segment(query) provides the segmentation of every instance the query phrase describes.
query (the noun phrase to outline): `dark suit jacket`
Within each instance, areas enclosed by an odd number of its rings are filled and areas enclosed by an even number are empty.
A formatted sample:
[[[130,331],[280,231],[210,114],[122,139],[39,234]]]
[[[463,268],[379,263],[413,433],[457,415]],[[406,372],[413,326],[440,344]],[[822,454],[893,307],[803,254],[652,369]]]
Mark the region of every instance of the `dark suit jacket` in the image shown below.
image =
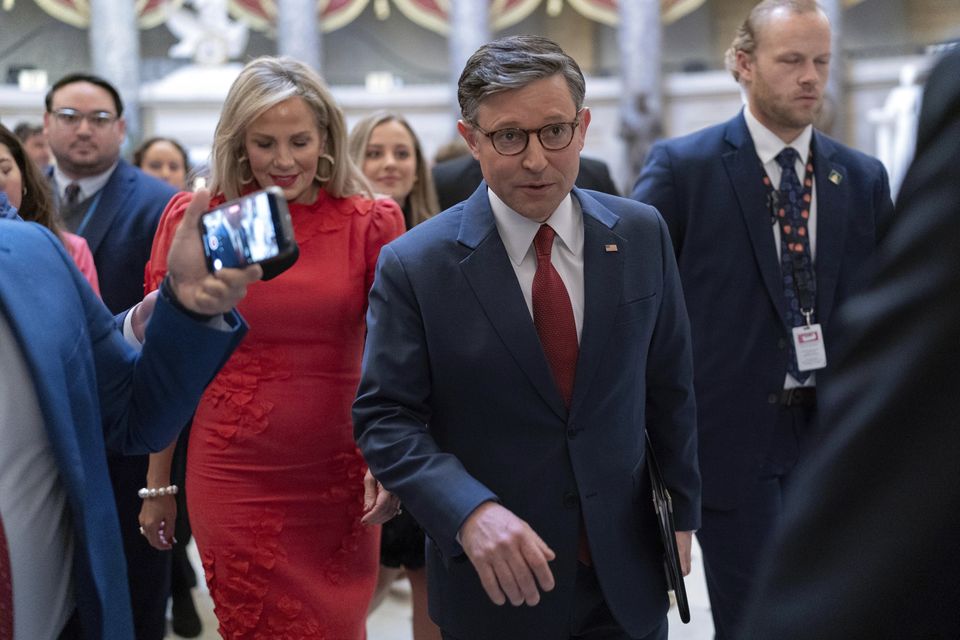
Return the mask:
[[[143,296],[143,277],[145,265],[149,257],[153,239],[160,217],[167,203],[177,190],[120,159],[116,168],[96,200],[96,209],[81,234],[87,241],[93,255],[99,278],[102,298],[107,307],[116,314],[140,301]]]
[[[785,378],[791,335],[786,318],[780,264],[776,251],[761,164],[741,113],[730,121],[684,137],[659,142],[653,145],[632,197],[656,207],[666,220],[675,247],[692,327],[704,506],[721,509],[734,508],[744,496],[744,486],[756,476],[779,410],[778,399]],[[837,341],[831,324],[835,309],[860,283],[862,268],[874,250],[878,226],[892,210],[886,173],[880,162],[814,131],[813,140],[817,210],[815,269],[817,285],[816,314],[824,329],[829,361]]]
[[[689,333],[679,280],[665,225],[653,209],[625,199],[577,189],[572,192],[582,205],[585,230],[584,263],[585,311],[573,398],[569,414],[555,385],[526,303],[496,226],[484,182],[468,200],[418,226],[382,249],[370,300],[364,368],[354,411],[356,439],[377,478],[400,498],[428,534],[427,556],[431,616],[444,629],[461,639],[566,639],[573,596],[581,509],[596,571],[613,614],[633,636],[643,636],[663,620],[667,607],[662,559],[651,503],[643,431],[646,424],[672,491],[680,530],[699,526],[699,494]],[[558,556],[551,566],[558,585],[535,607],[497,607],[488,599],[472,565],[455,539],[462,524],[477,505],[495,499],[530,524]]]
[[[445,210],[469,198],[483,179],[480,164],[470,153],[435,165],[431,170],[441,209]],[[581,156],[580,161],[580,168],[576,181],[576,186],[582,189],[589,189],[615,195],[619,194],[612,180],[606,162]]]
[[[147,330],[143,351],[137,356],[116,329],[114,318],[97,298],[55,236],[32,223],[0,220],[0,311],[11,325],[31,374],[67,498],[74,537],[74,593],[85,639],[133,638],[125,562],[106,459],[106,448],[119,453],[143,453],[164,449],[190,417],[203,390],[245,332],[245,326],[236,314],[230,319],[234,330],[225,332],[203,327],[175,310],[162,299],[158,301]]]
[[[917,153],[899,194],[896,219],[879,248],[877,274],[869,288],[841,309],[842,328],[854,342],[836,361],[831,387],[822,399],[822,422],[829,439],[805,472],[770,557],[773,563],[763,574],[752,611],[752,638],[802,639],[893,638],[957,638],[960,633],[960,551],[955,538],[960,526],[960,424],[960,198],[960,50],[948,56],[930,75],[921,111]]]

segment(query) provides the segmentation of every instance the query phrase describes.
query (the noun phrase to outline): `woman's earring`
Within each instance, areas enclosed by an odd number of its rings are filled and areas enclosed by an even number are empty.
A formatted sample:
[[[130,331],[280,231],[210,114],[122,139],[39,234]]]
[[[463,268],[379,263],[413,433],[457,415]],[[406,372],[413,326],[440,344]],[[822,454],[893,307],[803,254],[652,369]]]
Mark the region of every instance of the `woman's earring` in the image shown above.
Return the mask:
[[[326,183],[332,179],[335,166],[335,159],[329,154],[323,153],[318,158],[318,162],[317,171],[315,175],[316,180],[321,183]],[[320,170],[320,161],[326,160],[330,165],[329,173],[325,176],[321,175]]]
[[[241,154],[238,158],[240,171],[239,172],[240,181],[243,186],[251,183],[255,180],[249,164],[249,158],[245,155]]]

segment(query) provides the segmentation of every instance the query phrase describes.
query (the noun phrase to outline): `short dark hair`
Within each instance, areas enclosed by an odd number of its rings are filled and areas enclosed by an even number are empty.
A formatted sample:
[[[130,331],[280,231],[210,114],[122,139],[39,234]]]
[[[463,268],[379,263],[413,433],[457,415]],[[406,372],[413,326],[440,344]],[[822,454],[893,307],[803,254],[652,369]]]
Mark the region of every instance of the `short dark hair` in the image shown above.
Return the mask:
[[[14,127],[13,132],[16,137],[22,142],[26,142],[30,137],[43,133],[43,125],[36,125],[26,122],[21,122]]]
[[[481,46],[468,60],[458,82],[458,99],[463,119],[474,124],[477,110],[481,102],[490,96],[508,90],[521,88],[538,80],[560,74],[566,81],[577,111],[582,107],[585,93],[585,81],[581,69],[573,58],[564,52],[560,46],[548,38],[532,35],[519,35],[502,38]]]
[[[52,112],[52,103],[54,94],[60,89],[67,85],[84,82],[98,86],[108,92],[111,96],[115,104],[117,118],[122,117],[123,111],[123,103],[120,95],[116,88],[106,80],[98,76],[84,73],[72,73],[63,77],[56,82],[47,93],[45,97],[45,106],[47,112]]]

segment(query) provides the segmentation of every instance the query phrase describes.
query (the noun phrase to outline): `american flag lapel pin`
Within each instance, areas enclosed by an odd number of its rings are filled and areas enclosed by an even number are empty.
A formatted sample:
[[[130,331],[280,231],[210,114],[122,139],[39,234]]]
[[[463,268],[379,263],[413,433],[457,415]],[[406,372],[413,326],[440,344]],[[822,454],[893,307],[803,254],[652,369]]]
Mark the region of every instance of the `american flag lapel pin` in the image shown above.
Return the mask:
[[[611,253],[615,253],[618,252],[618,245],[616,244],[605,244],[604,247],[605,252]]]

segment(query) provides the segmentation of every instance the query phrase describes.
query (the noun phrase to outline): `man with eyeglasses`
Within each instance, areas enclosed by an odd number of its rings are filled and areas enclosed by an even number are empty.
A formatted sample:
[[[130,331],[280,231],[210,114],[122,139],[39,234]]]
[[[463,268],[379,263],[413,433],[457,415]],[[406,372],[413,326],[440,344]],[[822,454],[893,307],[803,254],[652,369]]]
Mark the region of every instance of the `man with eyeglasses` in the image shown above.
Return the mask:
[[[116,89],[108,81],[93,75],[77,73],[65,76],[53,85],[45,99],[44,127],[56,164],[49,174],[62,223],[69,230],[85,238],[93,254],[103,301],[112,312],[118,313],[132,306],[143,297],[143,275],[160,215],[176,190],[165,183],[145,174],[120,158],[120,148],[126,134],[122,100]],[[109,455],[108,463],[119,515],[127,563],[137,640],[160,640],[165,634],[165,608],[169,588],[170,554],[153,549],[140,534],[138,518],[141,506],[137,491],[144,486],[148,459],[146,455],[131,456]]]
[[[666,639],[668,610],[662,551],[654,518],[646,465],[644,428],[648,431],[671,492],[684,566],[689,568],[690,531],[698,527],[700,482],[697,468],[690,336],[677,269],[665,225],[651,206],[573,186],[591,115],[584,103],[585,82],[577,63],[550,40],[535,36],[515,36],[484,45],[469,59],[459,81],[460,133],[480,163],[485,180],[469,199],[420,225],[382,249],[370,298],[363,374],[354,407],[355,435],[376,479],[399,498],[426,531],[430,614],[448,640],[605,638]],[[387,503],[371,485],[368,506]]]

